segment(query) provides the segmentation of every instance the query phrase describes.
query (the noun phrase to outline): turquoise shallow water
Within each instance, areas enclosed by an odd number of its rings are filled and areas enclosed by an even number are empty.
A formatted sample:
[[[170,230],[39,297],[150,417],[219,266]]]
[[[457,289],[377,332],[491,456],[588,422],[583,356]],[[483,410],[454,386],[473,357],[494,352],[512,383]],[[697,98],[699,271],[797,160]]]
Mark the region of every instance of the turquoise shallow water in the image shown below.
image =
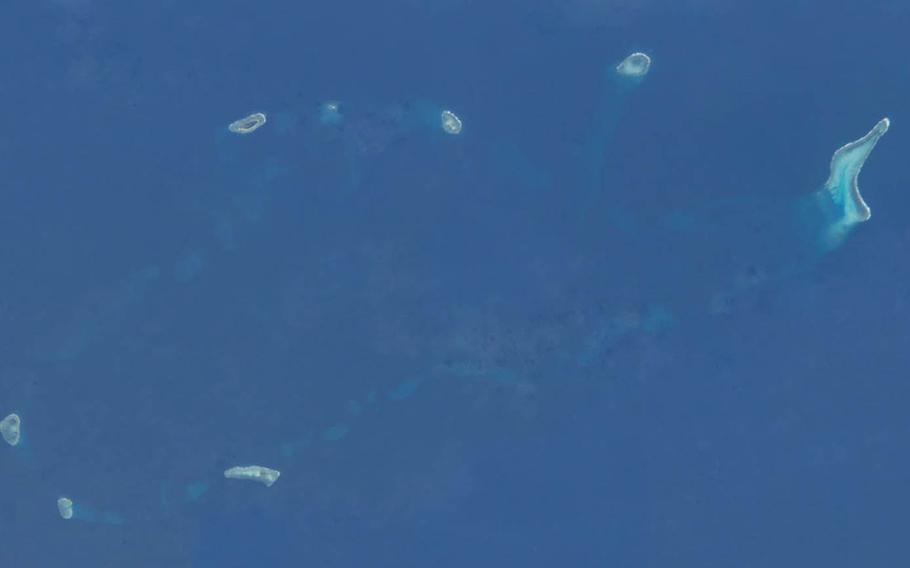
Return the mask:
[[[910,9],[896,2],[834,9],[817,2],[746,7],[716,2],[465,2],[367,4],[118,3],[95,0],[48,0],[4,8],[0,98],[8,112],[0,152],[5,172],[0,213],[0,415],[20,414],[22,441],[0,447],[0,561],[16,567],[71,566],[900,566],[906,474],[906,227],[904,110],[910,97],[904,35]],[[818,200],[835,150],[869,132],[883,116],[892,120],[858,180],[873,217],[844,231],[837,207]],[[635,50],[649,53],[653,64],[641,81],[616,76],[615,65]],[[224,470],[254,464],[281,472],[272,485],[225,478]],[[268,119],[246,135],[229,132],[228,124],[256,112]],[[463,122],[457,136],[440,128],[443,109]],[[72,498],[74,518],[62,520],[55,502]]]

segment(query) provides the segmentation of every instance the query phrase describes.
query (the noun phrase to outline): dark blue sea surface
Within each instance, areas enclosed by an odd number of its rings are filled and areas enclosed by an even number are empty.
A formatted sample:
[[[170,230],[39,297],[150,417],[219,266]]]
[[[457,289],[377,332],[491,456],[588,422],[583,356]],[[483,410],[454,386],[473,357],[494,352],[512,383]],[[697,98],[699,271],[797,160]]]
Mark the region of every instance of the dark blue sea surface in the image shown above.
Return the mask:
[[[475,567],[890,567],[910,565],[905,526],[910,497],[910,317],[908,119],[910,100],[910,2],[890,0],[869,3],[628,0],[418,0],[306,2],[35,0],[0,7],[0,166],[0,418],[15,411],[22,422],[19,445],[0,444],[0,565],[15,567]],[[892,121],[858,180],[873,217],[846,230],[814,212],[836,149],[863,136],[886,116]],[[224,478],[224,470],[253,464],[281,471],[274,485]],[[616,64],[638,50],[652,58],[648,75],[637,80],[617,75]],[[268,121],[249,135],[230,132],[227,125],[257,111]],[[461,118],[462,132],[448,135],[438,123],[443,109]],[[55,502],[63,496],[75,503],[74,519],[62,520]]]

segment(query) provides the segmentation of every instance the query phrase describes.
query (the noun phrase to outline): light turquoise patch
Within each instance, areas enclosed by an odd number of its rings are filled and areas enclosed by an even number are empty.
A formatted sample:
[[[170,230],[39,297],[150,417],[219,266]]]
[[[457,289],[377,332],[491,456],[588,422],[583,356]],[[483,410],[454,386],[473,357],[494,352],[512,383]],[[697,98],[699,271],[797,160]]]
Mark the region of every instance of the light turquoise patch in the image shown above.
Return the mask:
[[[403,400],[413,395],[417,390],[422,380],[417,379],[417,380],[404,381],[386,395],[387,400],[394,401]]]
[[[659,333],[671,327],[676,323],[676,319],[668,309],[662,306],[657,305],[653,305],[649,307],[643,320],[642,327],[647,333]]]
[[[680,233],[691,234],[697,231],[699,224],[693,216],[688,212],[677,210],[669,213],[662,221],[663,226],[671,231]]]
[[[362,406],[358,401],[354,400],[349,400],[346,405],[347,412],[354,416],[359,415],[362,411]]]
[[[285,441],[280,446],[280,452],[283,457],[290,457],[292,456],[302,449],[309,447],[312,444],[314,436],[312,432],[307,432],[303,437],[303,438],[297,441]]]
[[[191,251],[184,258],[177,262],[174,268],[174,278],[179,282],[188,282],[194,279],[202,270],[204,259],[201,251]]]
[[[340,440],[346,436],[349,431],[349,427],[343,424],[339,424],[330,427],[325,430],[323,434],[323,439],[331,442]]]
[[[184,493],[187,501],[194,502],[203,496],[209,490],[209,486],[206,482],[198,481],[200,482],[195,482],[188,485],[184,488]]]
[[[282,456],[287,458],[292,456],[296,453],[297,449],[297,445],[291,442],[285,442],[280,445],[279,450]]]
[[[114,525],[122,525],[124,521],[120,515],[112,512],[98,512],[86,507],[75,504],[73,506],[73,519],[86,522],[107,524]]]
[[[459,361],[445,364],[439,369],[455,377],[487,381],[500,384],[522,384],[520,378],[512,371],[506,368],[500,367],[486,367],[467,361]]]

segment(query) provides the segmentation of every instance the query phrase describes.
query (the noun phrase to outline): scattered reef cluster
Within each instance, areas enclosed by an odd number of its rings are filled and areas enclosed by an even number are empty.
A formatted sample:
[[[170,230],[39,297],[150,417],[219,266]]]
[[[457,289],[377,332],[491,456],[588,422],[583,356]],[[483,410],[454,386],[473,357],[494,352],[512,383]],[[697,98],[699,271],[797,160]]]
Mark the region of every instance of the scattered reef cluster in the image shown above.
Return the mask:
[[[482,344],[476,338],[454,337],[452,356],[419,374],[402,378],[398,384],[351,396],[335,421],[275,443],[271,453],[275,466],[293,459],[295,455],[316,444],[335,444],[354,431],[366,408],[402,403],[432,383],[443,381],[475,381],[513,390],[518,398],[532,399],[537,386],[532,378],[540,361],[527,353],[547,351],[543,347],[558,342],[560,362],[581,370],[595,366],[606,354],[631,338],[655,336],[684,324],[687,315],[659,302],[636,309],[582,317],[570,314],[553,318],[536,332],[499,329],[482,335],[498,338]],[[334,142],[348,163],[348,188],[357,188],[368,174],[363,165],[405,136],[418,136],[440,146],[440,152],[457,152],[457,143],[472,143],[469,119],[466,124],[453,108],[426,101],[390,105],[364,112],[342,101],[332,100],[314,104],[306,117],[282,109],[257,111],[219,128],[214,141],[226,164],[237,160],[238,145],[254,145],[261,129],[292,129],[303,120],[315,127],[313,136]],[[793,214],[779,214],[780,225],[796,224],[781,230],[803,242],[793,244],[811,251],[808,262],[837,248],[857,225],[869,220],[872,212],[860,193],[858,177],[872,151],[891,124],[885,117],[863,136],[837,149],[831,160],[829,177],[819,189],[787,206]],[[164,277],[183,284],[194,281],[205,268],[208,257],[234,250],[242,224],[233,213],[216,215],[211,242],[187,250],[168,267],[153,265],[138,270],[113,287],[104,304],[83,310],[55,347],[42,350],[41,356],[49,362],[72,361],[106,334],[115,333],[124,312],[148,298]],[[594,117],[579,167],[579,184],[603,185],[603,157],[618,119],[626,109],[625,101],[643,84],[651,69],[652,59],[644,53],[636,52],[606,67],[603,102]],[[732,284],[710,296],[700,312],[708,317],[728,313],[737,299],[770,279],[792,272],[794,266],[784,266],[773,272],[755,271],[735,277]],[[130,521],[127,514],[95,510],[78,497],[48,494],[48,501],[55,499],[61,519],[117,525]],[[256,458],[225,468],[221,481],[246,480],[272,488],[282,474],[277,468],[249,463]],[[29,421],[43,419],[13,412],[0,421],[0,434],[12,452],[32,452],[25,435]],[[218,472],[199,471],[176,492],[184,503],[199,502],[218,478]],[[267,160],[261,169],[264,180],[280,178],[287,167]],[[260,214],[255,206],[247,208],[246,224],[255,226]],[[538,178],[532,165],[524,163],[514,169],[527,172],[527,179]],[[162,486],[162,505],[166,504],[173,488]],[[511,337],[509,356],[503,357],[505,337]],[[575,342],[571,345],[553,337],[569,337]]]

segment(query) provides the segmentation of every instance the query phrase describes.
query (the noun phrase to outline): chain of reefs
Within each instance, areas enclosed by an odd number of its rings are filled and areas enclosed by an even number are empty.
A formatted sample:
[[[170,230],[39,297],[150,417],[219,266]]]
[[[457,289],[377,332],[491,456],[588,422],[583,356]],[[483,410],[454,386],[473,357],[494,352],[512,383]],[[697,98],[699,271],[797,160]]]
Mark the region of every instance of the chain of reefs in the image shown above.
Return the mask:
[[[871,211],[859,192],[858,177],[864,163],[879,139],[888,129],[891,122],[886,118],[878,122],[872,130],[864,136],[839,148],[832,157],[829,178],[817,196],[824,207],[830,221],[830,231],[842,235],[849,228],[870,218]],[[58,497],[57,502],[58,513],[63,520],[75,519],[121,525],[123,519],[115,513],[98,513],[77,505],[68,497]],[[228,468],[222,473],[225,479],[251,481],[270,487],[280,478],[281,471],[258,465],[242,465]],[[651,60],[646,54],[637,52],[625,58],[615,69],[619,76],[640,79],[650,70]],[[428,106],[433,112],[426,115],[438,117],[435,128],[441,127],[445,133],[455,135],[462,131],[462,121],[453,111]],[[12,412],[0,422],[0,434],[7,444],[14,447],[19,444],[21,437],[21,420],[18,414]],[[230,132],[238,134],[249,134],[263,126],[267,121],[265,113],[257,112],[233,122],[227,127]],[[318,121],[325,126],[335,126],[342,122],[341,104],[331,100],[319,107]],[[410,397],[419,386],[421,381],[407,381],[386,396],[389,401],[399,401]],[[347,434],[347,426],[335,425],[328,429],[323,437],[325,441],[335,441]],[[630,326],[626,325],[614,330],[604,331],[606,338],[629,333]],[[206,491],[207,483],[200,482],[192,485],[191,494],[196,498]],[[484,372],[461,369],[460,373],[481,377]],[[498,380],[515,381],[504,371],[497,374]],[[285,454],[289,456],[293,452],[291,447]],[[657,314],[664,319],[670,316]],[[594,359],[596,353],[586,359]]]

